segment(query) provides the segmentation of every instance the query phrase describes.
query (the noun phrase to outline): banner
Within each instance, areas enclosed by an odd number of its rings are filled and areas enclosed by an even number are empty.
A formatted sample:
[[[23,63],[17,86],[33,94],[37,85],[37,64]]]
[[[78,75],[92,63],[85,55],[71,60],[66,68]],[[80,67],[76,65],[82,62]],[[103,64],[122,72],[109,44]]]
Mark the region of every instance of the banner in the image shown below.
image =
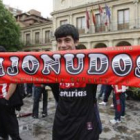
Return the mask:
[[[97,49],[77,50],[68,51],[44,52],[28,52],[4,53],[0,53],[0,83],[55,83],[62,82],[60,83],[66,82],[64,83],[77,82],[93,83],[102,84],[112,84],[132,86],[136,87],[140,87],[140,46],[126,46],[124,47],[114,47]]]

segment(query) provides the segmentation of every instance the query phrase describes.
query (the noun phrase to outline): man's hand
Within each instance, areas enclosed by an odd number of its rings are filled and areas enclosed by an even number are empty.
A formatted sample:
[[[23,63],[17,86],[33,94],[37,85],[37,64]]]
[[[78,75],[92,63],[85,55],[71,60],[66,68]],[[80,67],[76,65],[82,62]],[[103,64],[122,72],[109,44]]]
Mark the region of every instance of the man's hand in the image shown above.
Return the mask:
[[[4,99],[8,101],[9,99],[9,97],[7,95]]]
[[[12,82],[9,86],[8,92],[6,96],[5,97],[6,100],[9,100],[12,95],[16,89],[17,85],[18,84],[13,84]]]

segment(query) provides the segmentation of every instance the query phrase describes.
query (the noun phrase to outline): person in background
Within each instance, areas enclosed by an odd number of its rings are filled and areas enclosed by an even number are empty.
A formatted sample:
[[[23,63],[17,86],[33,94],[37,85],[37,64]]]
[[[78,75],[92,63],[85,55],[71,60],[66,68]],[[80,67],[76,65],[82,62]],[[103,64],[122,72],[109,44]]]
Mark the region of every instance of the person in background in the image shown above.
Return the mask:
[[[100,134],[102,130],[101,122],[97,105],[96,98],[96,93],[97,85],[93,84],[79,83],[59,83],[59,90],[55,89],[60,92],[56,92],[53,94],[59,94],[59,99],[55,115],[53,127],[53,140],[98,140]],[[66,24],[57,28],[55,32],[55,36],[58,50],[62,51],[67,50],[75,50],[77,45],[78,45],[79,39],[79,34],[77,28],[74,26],[70,24]]]
[[[108,99],[111,93],[113,88],[112,87],[111,85],[105,85],[104,84],[103,89],[104,94],[103,101],[98,104],[100,105],[107,105]]]
[[[120,123],[122,118],[124,119],[125,117],[125,95],[126,91],[128,88],[128,87],[121,85],[113,85],[114,94],[113,95],[113,102],[115,111],[115,115],[114,119],[113,119],[109,121],[113,124]]]
[[[98,100],[99,99],[103,96],[104,93],[105,95],[105,89],[106,85],[101,85],[100,92],[98,96]]]
[[[0,137],[4,140],[8,140],[9,136],[10,136],[12,140],[21,140],[20,136],[19,135],[19,127],[17,118],[15,112],[15,108],[11,107],[9,104],[9,100],[13,94],[16,89],[17,84],[11,83],[12,84],[4,83],[2,84],[0,84]],[[2,46],[0,46],[0,52],[6,52],[6,49]]]
[[[44,84],[34,84],[34,99],[33,108],[33,112],[32,117],[34,118],[38,118],[39,114],[39,103],[41,96],[42,94],[43,96],[43,106],[42,117],[46,117],[48,115],[47,111],[48,99],[48,93],[46,89],[45,88]]]
[[[28,83],[26,84],[27,88],[26,86],[27,90],[27,97],[31,97],[32,96],[32,92],[33,84],[32,83]]]

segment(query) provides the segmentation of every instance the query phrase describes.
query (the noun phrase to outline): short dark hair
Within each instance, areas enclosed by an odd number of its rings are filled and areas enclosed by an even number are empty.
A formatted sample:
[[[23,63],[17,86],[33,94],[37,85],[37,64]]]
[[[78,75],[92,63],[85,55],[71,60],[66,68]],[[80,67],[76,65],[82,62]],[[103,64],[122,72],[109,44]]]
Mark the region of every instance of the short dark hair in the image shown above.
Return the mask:
[[[78,29],[73,25],[69,24],[66,24],[62,25],[56,29],[55,34],[56,41],[58,38],[69,36],[71,36],[72,37],[74,41],[78,41],[79,39],[79,34]]]
[[[6,49],[2,46],[0,46],[0,52],[6,52]]]

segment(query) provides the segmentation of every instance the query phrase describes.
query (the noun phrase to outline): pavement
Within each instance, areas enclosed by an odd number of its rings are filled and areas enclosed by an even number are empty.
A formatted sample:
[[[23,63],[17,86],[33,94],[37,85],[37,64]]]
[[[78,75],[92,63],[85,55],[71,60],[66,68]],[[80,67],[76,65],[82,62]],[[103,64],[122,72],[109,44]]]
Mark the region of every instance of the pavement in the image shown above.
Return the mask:
[[[140,101],[130,100],[126,100],[126,114],[125,118],[120,124],[112,125],[109,121],[109,120],[114,118],[114,109],[109,106],[112,102],[112,98],[110,98],[108,103],[106,106],[102,105],[99,105],[99,109],[102,123],[103,127],[103,131],[101,135],[100,136],[100,140],[140,140]],[[48,116],[44,118],[41,117],[42,105],[42,101],[40,101],[40,107],[39,109],[40,115],[38,119],[33,119],[31,115],[29,114],[29,116],[21,117],[18,118],[19,124],[20,135],[22,139],[23,140],[52,140],[52,129],[55,111],[56,109],[55,102],[53,98],[49,98],[48,103]],[[32,113],[33,101],[32,97],[26,97],[24,100],[24,105],[20,111],[20,115],[24,114]],[[98,103],[102,101],[98,100]]]

